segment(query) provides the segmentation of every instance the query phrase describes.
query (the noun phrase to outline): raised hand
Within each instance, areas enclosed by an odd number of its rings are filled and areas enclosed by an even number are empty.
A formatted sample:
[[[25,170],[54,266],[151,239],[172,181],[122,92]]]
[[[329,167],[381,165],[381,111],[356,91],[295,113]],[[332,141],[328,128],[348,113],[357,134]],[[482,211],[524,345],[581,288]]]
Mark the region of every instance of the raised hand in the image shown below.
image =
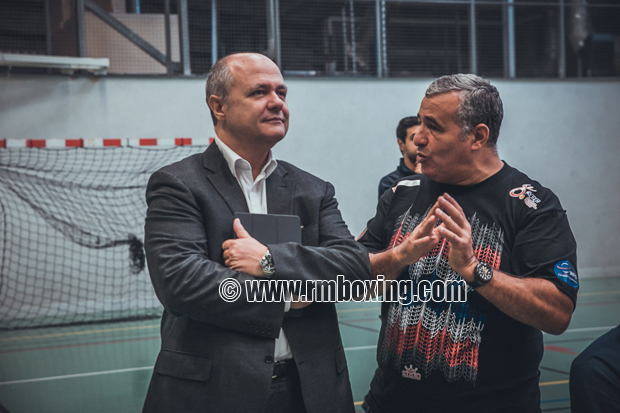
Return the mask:
[[[474,269],[478,261],[474,254],[470,223],[468,221],[463,210],[453,197],[446,193],[438,198],[439,207],[436,211],[437,216],[443,222],[437,228],[438,233],[449,241],[450,247],[448,256],[450,265],[466,282],[471,282],[474,278]]]
[[[435,212],[439,206],[437,202],[429,212],[427,216],[398,247],[398,254],[403,257],[403,263],[407,265],[413,264],[433,249],[440,241],[440,237],[435,227],[438,218]]]
[[[373,276],[384,275],[387,280],[392,280],[396,279],[403,269],[408,265],[413,264],[429,252],[438,244],[440,237],[435,224],[439,221],[436,212],[439,204],[437,202],[431,209],[426,217],[401,244],[385,251],[378,253],[370,253],[370,259],[372,272]]]

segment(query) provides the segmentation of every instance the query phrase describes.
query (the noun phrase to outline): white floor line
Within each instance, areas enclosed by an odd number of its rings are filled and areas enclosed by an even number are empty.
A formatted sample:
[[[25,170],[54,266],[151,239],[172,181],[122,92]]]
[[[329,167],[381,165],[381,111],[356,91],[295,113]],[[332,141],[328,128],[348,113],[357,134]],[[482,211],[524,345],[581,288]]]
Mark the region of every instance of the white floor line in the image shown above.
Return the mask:
[[[145,367],[142,367],[123,369],[103,371],[86,373],[58,376],[46,377],[31,379],[19,380],[14,381],[0,382],[0,386],[6,385],[19,384],[47,381],[57,380],[100,375],[121,373],[137,371],[146,370],[152,370],[154,366],[149,366]]]
[[[0,386],[18,384],[23,384],[37,382],[58,380],[65,379],[84,377],[111,374],[122,373],[145,370],[152,370],[154,366],[147,366],[145,367],[132,368],[104,371],[95,372],[58,376],[46,377],[30,379],[0,382]],[[352,351],[363,350],[376,349],[377,345],[372,345],[368,346],[362,346],[345,348],[345,351]]]
[[[368,346],[350,347],[343,349],[346,351],[367,350],[370,349],[376,349],[377,347],[377,345],[370,345]]]
[[[615,325],[613,326],[596,327],[586,328],[582,328],[568,329],[562,334],[573,333],[589,332],[610,330],[616,327]],[[543,334],[549,334],[544,332],[543,332]]]
[[[0,386],[7,385],[18,384],[65,379],[100,375],[121,373],[146,370],[151,370],[154,366],[148,366],[144,367],[114,370],[77,374],[58,376],[47,377],[14,381],[0,382]],[[617,326],[605,326],[603,327],[579,328],[565,330],[564,334],[569,333],[573,333],[588,332],[610,330]],[[344,349],[346,351],[352,351],[376,349],[377,345],[370,345],[368,346],[349,347]]]

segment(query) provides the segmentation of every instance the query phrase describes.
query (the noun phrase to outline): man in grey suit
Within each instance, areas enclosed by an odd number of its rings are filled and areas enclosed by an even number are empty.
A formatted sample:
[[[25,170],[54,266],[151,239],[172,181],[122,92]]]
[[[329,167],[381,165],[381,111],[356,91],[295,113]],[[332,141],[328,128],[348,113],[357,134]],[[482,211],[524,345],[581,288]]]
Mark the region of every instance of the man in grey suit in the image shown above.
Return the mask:
[[[345,356],[338,327],[335,304],[320,302],[248,302],[243,281],[265,277],[277,280],[335,280],[340,273],[350,280],[370,278],[368,253],[351,235],[341,217],[332,185],[285,162],[273,160],[271,148],[285,136],[288,126],[287,90],[279,70],[271,60],[259,54],[234,54],[223,59],[214,66],[207,80],[207,98],[217,137],[206,151],[164,168],[153,174],[148,184],[145,247],[149,269],[155,291],[164,307],[161,329],[162,347],[156,362],[144,407],[144,412],[354,412]],[[233,221],[235,212],[246,212],[299,215],[302,227],[302,243],[261,244],[249,235],[237,220]],[[241,294],[237,301],[227,303],[219,296],[220,283],[230,277],[240,282]]]

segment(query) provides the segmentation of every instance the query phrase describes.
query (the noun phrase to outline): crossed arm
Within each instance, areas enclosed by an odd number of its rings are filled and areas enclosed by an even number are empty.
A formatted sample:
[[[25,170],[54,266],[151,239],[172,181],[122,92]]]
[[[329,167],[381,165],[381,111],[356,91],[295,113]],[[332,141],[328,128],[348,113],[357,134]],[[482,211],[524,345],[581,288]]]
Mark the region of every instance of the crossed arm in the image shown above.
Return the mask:
[[[266,246],[250,237],[243,238],[243,234],[237,230],[242,228],[235,223],[238,238],[224,241],[222,247],[225,264],[228,268],[258,277],[264,276],[259,262],[268,247],[274,260],[275,268],[274,280],[301,280],[303,284],[307,282],[336,280],[337,276],[342,275],[349,280],[370,280],[370,264],[366,248],[354,240],[341,217],[332,184],[323,182],[319,188],[322,189],[321,196],[304,203],[304,208],[317,208],[318,214],[307,224],[302,232],[302,237],[305,241],[301,244],[293,243],[271,244]],[[292,303],[292,308],[297,308],[297,304],[306,305],[310,302]],[[300,294],[310,296],[303,286]]]
[[[240,271],[258,278],[264,278],[264,274],[260,262],[262,258],[268,250],[268,247],[258,241],[249,234],[242,225],[238,218],[234,220],[233,227],[238,239],[230,239],[225,241],[222,245],[223,255],[226,267],[236,271]],[[311,304],[311,301],[305,300],[295,296],[290,303],[290,309],[301,309]]]
[[[154,289],[159,299],[167,310],[175,316],[181,316],[227,329],[250,333],[255,325],[265,326],[261,330],[268,331],[264,336],[277,337],[284,315],[284,303],[254,303],[247,300],[245,280],[253,279],[250,275],[227,268],[216,261],[209,258],[219,256],[216,246],[210,243],[203,210],[190,186],[175,174],[164,170],[155,173],[149,182],[147,193],[148,208],[145,229],[145,250]],[[233,302],[225,302],[220,294],[221,284],[225,279],[236,279],[240,287],[239,299]]]
[[[450,244],[448,260],[452,268],[468,283],[474,281],[474,269],[478,262],[473,250],[471,227],[460,205],[447,194],[440,196],[426,218],[402,244],[386,251],[370,255],[373,276],[384,275],[386,279],[396,279],[405,267],[416,262],[430,251],[442,238],[446,238]],[[551,334],[561,334],[569,325],[573,309],[573,301],[548,280],[536,278],[518,278],[495,269],[493,277],[489,283],[480,287],[476,290],[502,312],[519,321]],[[438,226],[434,226],[439,220],[443,222]]]

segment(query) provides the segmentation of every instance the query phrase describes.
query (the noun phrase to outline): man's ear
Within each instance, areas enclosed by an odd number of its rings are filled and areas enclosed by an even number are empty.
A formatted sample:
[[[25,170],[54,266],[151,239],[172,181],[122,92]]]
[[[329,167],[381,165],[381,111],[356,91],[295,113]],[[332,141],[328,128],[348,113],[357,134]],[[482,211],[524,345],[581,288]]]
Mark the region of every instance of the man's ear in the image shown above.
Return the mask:
[[[404,142],[398,138],[397,137],[397,142],[400,150],[402,154],[404,152],[405,146],[405,142]]]
[[[218,121],[225,119],[225,112],[224,110],[226,105],[221,98],[215,95],[210,95],[207,101],[209,107]]]
[[[479,150],[486,145],[489,135],[489,129],[487,125],[481,123],[481,124],[476,125],[473,129],[471,133],[473,135],[474,139],[472,143],[472,150]]]

